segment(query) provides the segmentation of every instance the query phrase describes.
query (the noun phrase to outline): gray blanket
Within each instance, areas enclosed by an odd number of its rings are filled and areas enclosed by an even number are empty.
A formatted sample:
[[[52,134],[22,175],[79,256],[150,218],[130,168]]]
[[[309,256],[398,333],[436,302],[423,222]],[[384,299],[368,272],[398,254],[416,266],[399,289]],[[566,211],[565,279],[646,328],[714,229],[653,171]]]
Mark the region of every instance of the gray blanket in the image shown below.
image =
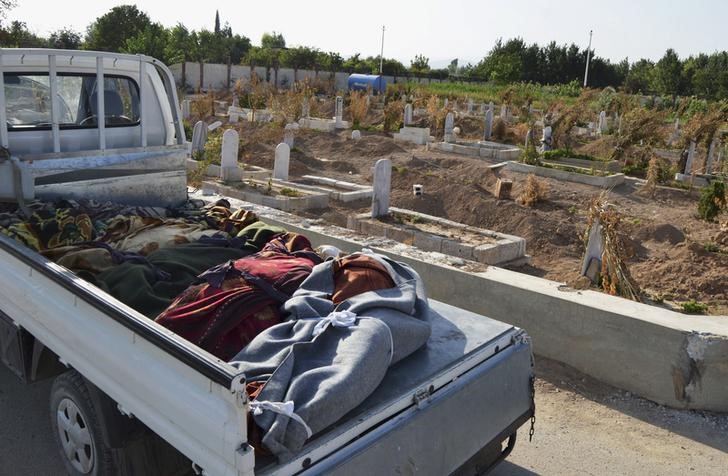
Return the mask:
[[[232,363],[244,372],[248,381],[268,381],[252,406],[255,420],[264,433],[262,443],[281,461],[291,460],[309,437],[334,423],[365,400],[381,382],[389,366],[407,356],[426,343],[430,333],[430,325],[420,319],[428,314],[427,299],[422,281],[415,271],[405,264],[395,262],[383,256],[370,254],[388,269],[395,284],[394,288],[362,293],[334,306],[330,298],[334,290],[332,260],[318,265],[284,306],[291,319],[265,330],[234,358]],[[292,402],[285,411],[282,402]]]

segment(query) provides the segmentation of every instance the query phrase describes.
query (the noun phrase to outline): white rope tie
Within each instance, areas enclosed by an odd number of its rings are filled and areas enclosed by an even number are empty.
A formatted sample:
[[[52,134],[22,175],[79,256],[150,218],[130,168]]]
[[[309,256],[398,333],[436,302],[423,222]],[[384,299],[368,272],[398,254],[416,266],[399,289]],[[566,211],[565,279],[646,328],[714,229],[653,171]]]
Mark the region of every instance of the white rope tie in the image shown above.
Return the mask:
[[[315,337],[325,331],[329,326],[338,327],[352,327],[356,322],[356,314],[347,310],[342,311],[333,311],[327,316],[319,320],[312,331],[313,336]]]
[[[261,415],[266,410],[286,416],[303,426],[307,434],[307,438],[312,437],[312,430],[303,419],[302,417],[294,412],[294,402],[292,401],[281,402],[261,401],[251,401],[249,405],[253,415]]]

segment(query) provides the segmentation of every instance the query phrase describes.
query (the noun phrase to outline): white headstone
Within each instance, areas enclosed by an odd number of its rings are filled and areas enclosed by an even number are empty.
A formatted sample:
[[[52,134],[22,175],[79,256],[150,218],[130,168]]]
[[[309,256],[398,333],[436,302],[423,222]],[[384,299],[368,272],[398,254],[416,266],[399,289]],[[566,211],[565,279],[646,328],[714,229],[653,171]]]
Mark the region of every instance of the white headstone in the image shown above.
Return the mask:
[[[293,148],[294,144],[294,134],[293,130],[289,129],[285,129],[284,132],[283,143],[288,144],[289,148]]]
[[[194,126],[193,130],[192,139],[192,158],[197,158],[194,156],[204,153],[204,148],[207,138],[207,134],[208,130],[207,127],[203,121],[198,121]]]
[[[454,117],[453,113],[448,113],[445,118],[444,135],[444,142],[454,142],[454,136],[453,132],[454,124]]]
[[[472,114],[474,105],[473,99],[469,98],[467,104],[467,112],[468,114]]]
[[[228,111],[228,122],[231,123],[237,123],[239,119],[239,114],[235,108],[235,110],[231,107]]]
[[[606,113],[605,111],[601,111],[599,115],[597,131],[600,135],[606,133],[608,129],[607,124]]]
[[[718,140],[716,136],[711,142],[709,148],[708,154],[706,160],[705,169],[704,174],[712,174],[712,166],[714,159],[715,152],[718,144]]]
[[[351,139],[357,141],[361,139],[361,134],[359,130],[352,130],[351,135]]]
[[[601,269],[601,264],[603,253],[603,248],[602,227],[598,220],[595,220],[589,233],[588,241],[582,264],[581,274],[584,276],[588,276],[592,281],[596,282],[598,277],[598,270]],[[594,273],[590,276],[588,275]]]
[[[444,101],[444,106],[442,107],[447,108],[448,106],[448,102],[449,104],[448,98],[445,98]]]
[[[232,107],[238,108],[239,106],[239,100],[237,95],[233,95],[232,100]]]
[[[303,99],[302,106],[302,117],[306,118],[310,117],[310,104],[309,99],[310,98],[306,97]]]
[[[487,107],[485,103],[484,102],[480,104],[480,112],[481,114],[485,114]]]
[[[548,151],[552,149],[552,128],[550,125],[546,125],[543,129],[541,143],[542,141],[542,151]]]
[[[276,146],[275,153],[275,158],[273,172],[273,178],[281,180],[288,180],[290,153],[290,147],[286,143],[281,143]]]
[[[686,162],[684,174],[689,176],[692,172],[692,167],[696,150],[696,141],[691,141],[688,152],[688,156]]]
[[[224,181],[236,179],[238,170],[238,158],[239,136],[238,132],[234,129],[228,129],[223,134],[221,152],[221,174],[220,178]]]
[[[528,130],[525,137],[525,149],[527,150],[532,139],[533,132],[532,129],[528,129]]]
[[[372,205],[372,217],[375,218],[387,215],[390,201],[391,183],[391,173],[392,165],[390,159],[381,159],[376,162],[374,168]]]
[[[506,104],[504,104],[501,106],[500,113],[500,117],[504,122],[508,122],[507,116],[508,110],[508,108]]]
[[[343,99],[341,96],[337,96],[335,102],[335,116],[334,118],[336,122],[337,127],[342,123],[343,119]]]
[[[405,127],[411,125],[413,121],[413,116],[412,105],[413,104],[409,103],[405,105],[404,112],[404,125]]]
[[[182,119],[187,119],[190,117],[191,111],[191,101],[186,99],[182,101],[181,105],[181,109]]]
[[[216,121],[214,122],[208,126],[208,132],[211,132],[222,126],[222,122],[220,121]]]
[[[483,137],[485,141],[490,141],[492,133],[493,117],[493,110],[492,106],[487,109],[485,116],[484,135]]]

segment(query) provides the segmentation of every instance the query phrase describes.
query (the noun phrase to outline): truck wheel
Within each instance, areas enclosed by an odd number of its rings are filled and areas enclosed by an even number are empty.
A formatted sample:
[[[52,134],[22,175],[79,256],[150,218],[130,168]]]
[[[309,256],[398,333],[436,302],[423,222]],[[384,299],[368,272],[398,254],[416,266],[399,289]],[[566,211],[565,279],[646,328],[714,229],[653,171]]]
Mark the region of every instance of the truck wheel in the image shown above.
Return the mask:
[[[75,476],[83,475],[98,476],[113,474],[112,457],[112,450],[103,441],[96,411],[83,378],[75,371],[71,370],[62,374],[56,378],[52,386],[50,397],[50,409],[51,425],[66,468],[69,474]]]

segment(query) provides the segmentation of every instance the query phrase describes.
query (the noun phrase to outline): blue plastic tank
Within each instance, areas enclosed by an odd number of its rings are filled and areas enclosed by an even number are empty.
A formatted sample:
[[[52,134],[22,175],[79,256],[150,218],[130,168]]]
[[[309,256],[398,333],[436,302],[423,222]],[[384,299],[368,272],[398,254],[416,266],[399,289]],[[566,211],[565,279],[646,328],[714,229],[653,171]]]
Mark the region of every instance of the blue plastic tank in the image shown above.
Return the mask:
[[[370,86],[374,93],[383,93],[386,91],[387,83],[382,75],[351,74],[348,79],[348,89],[351,91],[366,91]]]

